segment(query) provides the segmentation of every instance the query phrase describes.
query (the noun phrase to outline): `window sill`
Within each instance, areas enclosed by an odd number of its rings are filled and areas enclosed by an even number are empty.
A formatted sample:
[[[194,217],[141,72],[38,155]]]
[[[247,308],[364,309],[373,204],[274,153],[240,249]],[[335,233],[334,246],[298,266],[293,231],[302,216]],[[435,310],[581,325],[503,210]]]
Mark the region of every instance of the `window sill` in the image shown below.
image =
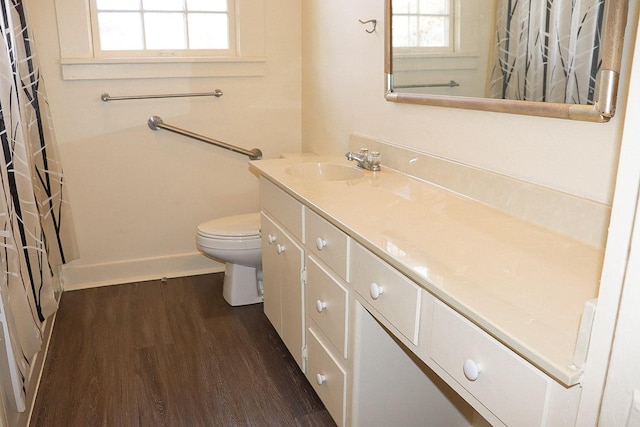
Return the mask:
[[[480,60],[478,54],[454,53],[445,54],[441,53],[432,53],[424,54],[394,54],[393,68],[395,72],[429,71],[451,70],[449,69],[460,70],[471,70],[478,69]]]
[[[61,59],[62,76],[63,80],[91,80],[114,79],[165,78],[222,77],[252,77],[264,75],[266,59],[262,57],[230,58],[155,58],[101,58],[97,59],[75,58],[65,58]]]

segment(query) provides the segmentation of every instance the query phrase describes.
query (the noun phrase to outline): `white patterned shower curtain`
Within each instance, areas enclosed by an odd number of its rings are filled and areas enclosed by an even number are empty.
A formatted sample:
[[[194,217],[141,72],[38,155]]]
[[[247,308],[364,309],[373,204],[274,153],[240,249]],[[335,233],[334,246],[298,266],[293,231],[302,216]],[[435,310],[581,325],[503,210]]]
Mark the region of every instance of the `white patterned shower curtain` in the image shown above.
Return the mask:
[[[0,159],[0,382],[6,402],[15,402],[15,411],[24,412],[26,389],[30,374],[30,365],[43,342],[43,326],[46,318],[56,311],[57,303],[54,295],[56,267],[75,257],[75,239],[70,211],[66,201],[62,170],[59,162],[46,99],[22,0],[0,0],[2,16],[0,23],[2,38],[0,45],[0,137],[2,148]]]
[[[604,10],[604,0],[498,0],[497,6],[494,57],[489,86],[489,94],[492,98],[583,104],[592,105],[596,97],[596,81],[601,62],[600,55],[601,32]]]

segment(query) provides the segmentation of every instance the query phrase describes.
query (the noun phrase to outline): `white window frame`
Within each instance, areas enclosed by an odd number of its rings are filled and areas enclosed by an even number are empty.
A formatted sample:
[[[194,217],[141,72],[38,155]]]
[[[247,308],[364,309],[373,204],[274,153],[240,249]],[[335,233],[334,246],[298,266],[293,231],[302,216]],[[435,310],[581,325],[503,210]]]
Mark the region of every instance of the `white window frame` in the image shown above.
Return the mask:
[[[181,56],[171,55],[126,57],[122,56],[103,56],[96,52],[92,31],[91,0],[55,0],[61,56],[62,78],[67,80],[150,78],[193,77],[263,76],[265,72],[265,0],[233,0],[235,13],[235,52],[224,56],[213,56],[195,55]]]
[[[417,46],[405,47],[393,47],[394,51],[400,54],[440,54],[455,53],[457,49],[458,28],[457,11],[458,0],[448,0],[449,6],[449,13],[445,15],[418,13],[393,13],[393,16],[399,15],[406,16],[444,16],[448,17],[449,23],[449,45],[440,47],[440,46],[433,47],[425,46],[421,47]]]
[[[484,37],[484,28],[479,28],[490,24],[485,21],[478,21],[478,17],[483,9],[488,3],[491,11],[495,7],[494,0],[453,0],[454,28],[453,51],[441,52],[410,48],[399,48],[393,47],[394,65],[394,73],[415,72],[423,72],[427,70],[431,72],[458,70],[485,70],[487,65],[482,62],[482,58],[486,56],[479,53],[487,47],[481,45],[479,36]],[[460,31],[464,28],[470,28],[475,26],[479,27],[470,33]]]
[[[227,0],[227,12],[229,28],[229,48],[217,50],[197,50],[193,49],[175,50],[170,49],[154,50],[149,49],[137,50],[102,50],[100,44],[100,40],[98,16],[99,11],[96,4],[96,0],[89,0],[93,46],[94,55],[99,58],[128,57],[199,57],[203,58],[221,56],[231,56],[235,55],[236,49],[236,30],[235,1],[231,0]]]

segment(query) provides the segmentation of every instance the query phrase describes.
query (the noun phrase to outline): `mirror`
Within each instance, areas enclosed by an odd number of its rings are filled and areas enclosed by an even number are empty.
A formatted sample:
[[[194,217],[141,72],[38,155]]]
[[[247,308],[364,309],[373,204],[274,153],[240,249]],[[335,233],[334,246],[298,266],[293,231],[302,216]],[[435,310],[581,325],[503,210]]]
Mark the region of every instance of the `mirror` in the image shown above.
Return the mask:
[[[576,3],[568,0],[385,0],[385,52],[386,100],[395,102],[472,109],[607,123],[614,114],[624,34],[629,0],[590,0]]]

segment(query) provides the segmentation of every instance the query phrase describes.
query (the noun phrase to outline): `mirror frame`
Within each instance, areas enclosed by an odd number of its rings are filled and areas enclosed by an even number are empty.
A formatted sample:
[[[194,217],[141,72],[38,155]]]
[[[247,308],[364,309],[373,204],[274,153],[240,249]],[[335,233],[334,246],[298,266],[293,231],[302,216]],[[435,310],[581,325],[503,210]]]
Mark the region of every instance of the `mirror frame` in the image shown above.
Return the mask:
[[[471,97],[406,93],[394,92],[393,85],[392,40],[391,34],[392,20],[392,0],[385,0],[385,97],[387,101],[401,103],[470,109],[488,111],[596,122],[608,122],[615,114],[621,59],[628,9],[628,0],[606,0],[605,7],[602,40],[602,64],[599,79],[599,90],[596,102],[592,105],[571,104]]]

